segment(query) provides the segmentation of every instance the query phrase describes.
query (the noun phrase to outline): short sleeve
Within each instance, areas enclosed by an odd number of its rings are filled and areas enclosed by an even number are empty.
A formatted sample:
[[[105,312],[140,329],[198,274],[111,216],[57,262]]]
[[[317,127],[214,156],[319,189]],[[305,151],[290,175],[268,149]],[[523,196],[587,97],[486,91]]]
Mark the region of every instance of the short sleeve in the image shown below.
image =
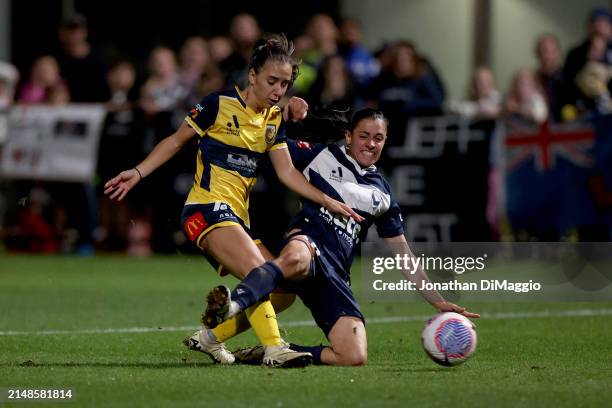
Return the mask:
[[[281,119],[278,128],[274,136],[274,142],[269,146],[267,150],[271,151],[282,148],[287,148],[287,140],[284,120]],[[265,136],[268,138],[268,135]]]
[[[292,139],[288,139],[286,143],[288,147],[291,158],[295,168],[299,170],[299,171],[303,171],[314,158],[325,146],[323,145],[297,140]]]
[[[186,117],[185,120],[191,128],[192,128],[202,137],[206,132],[215,122],[219,108],[219,97],[218,93],[212,93],[207,96],[199,103],[194,106]]]
[[[382,238],[389,238],[405,234],[404,233],[404,227],[400,207],[391,194],[391,201],[389,209],[383,214],[376,218],[374,222],[377,228],[378,235]]]

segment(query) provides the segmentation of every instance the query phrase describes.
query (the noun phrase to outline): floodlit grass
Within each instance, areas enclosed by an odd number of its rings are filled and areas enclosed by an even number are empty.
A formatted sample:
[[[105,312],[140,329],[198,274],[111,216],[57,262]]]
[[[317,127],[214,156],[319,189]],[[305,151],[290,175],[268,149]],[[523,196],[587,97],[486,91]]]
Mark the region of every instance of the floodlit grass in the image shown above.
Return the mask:
[[[612,303],[483,303],[465,306],[491,316],[476,321],[480,345],[474,357],[462,366],[447,368],[437,366],[427,358],[420,346],[420,333],[425,321],[417,317],[433,314],[433,310],[424,303],[363,303],[363,310],[368,322],[369,365],[357,368],[310,367],[304,369],[284,370],[259,367],[213,365],[206,356],[185,350],[180,341],[198,325],[203,296],[209,288],[221,282],[234,286],[233,278],[217,278],[201,257],[162,257],[145,260],[120,257],[74,258],[3,255],[0,260],[0,388],[73,388],[76,399],[58,406],[148,406],[219,406],[230,407],[261,406],[280,407],[297,406],[374,407],[395,406],[486,407],[543,406],[565,407],[609,405],[612,391],[612,315],[505,318],[498,313],[612,309]],[[326,341],[317,326],[286,323],[310,320],[309,312],[298,302],[279,317],[285,338],[295,343],[316,344]],[[230,349],[257,343],[249,331],[227,343]],[[407,316],[406,321],[393,323],[376,322],[376,317]],[[127,328],[152,328],[145,332],[111,332]],[[107,333],[85,333],[97,329],[112,329]],[[27,406],[23,401],[12,406]],[[53,335],[44,331],[62,331]]]

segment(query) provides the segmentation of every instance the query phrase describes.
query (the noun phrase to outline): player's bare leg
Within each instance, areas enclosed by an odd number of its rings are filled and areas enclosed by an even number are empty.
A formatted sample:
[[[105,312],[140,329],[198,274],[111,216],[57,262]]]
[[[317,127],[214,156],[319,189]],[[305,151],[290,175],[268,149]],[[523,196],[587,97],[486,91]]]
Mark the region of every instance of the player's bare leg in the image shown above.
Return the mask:
[[[330,347],[324,348],[321,354],[321,362],[324,364],[340,366],[359,366],[367,364],[367,339],[365,327],[362,320],[356,317],[348,316],[344,316],[339,318],[332,328],[328,336],[330,343]]]
[[[253,242],[241,249],[239,256],[234,256],[236,249],[234,243],[243,238],[233,232],[231,228],[222,228],[213,236],[214,230],[203,242],[202,248],[213,254],[218,261],[238,278],[242,281],[236,288],[232,296],[228,287],[224,286],[219,286],[212,289],[207,296],[207,310],[203,318],[203,322],[206,327],[212,328],[265,298],[275,289],[281,279],[300,280],[308,276],[311,261],[315,255],[316,249],[309,239],[303,235],[294,236],[283,249],[279,257],[271,262],[262,262],[263,257],[260,252],[254,263],[252,259],[254,251],[260,251]],[[241,228],[237,232],[249,236]],[[239,268],[235,272],[230,268]],[[250,270],[246,269],[252,266]]]
[[[200,247],[210,254],[234,276],[241,280],[257,267],[265,263],[264,257],[251,238],[241,226],[230,226],[212,230],[200,243]],[[268,366],[288,368],[295,367],[302,367],[312,362],[312,355],[307,352],[297,352],[290,349],[288,344],[282,342],[279,331],[274,310],[269,300],[265,300],[249,307],[244,310],[249,321],[264,348],[265,352],[263,362]],[[223,286],[212,289],[207,298],[207,308],[203,317],[203,323],[210,328],[243,310],[232,309],[232,304],[229,289]]]
[[[273,262],[279,266],[283,273],[285,279],[298,281],[307,277],[310,271],[310,265],[312,260],[315,255],[316,250],[306,235],[297,235],[290,240],[281,251],[280,255]]]

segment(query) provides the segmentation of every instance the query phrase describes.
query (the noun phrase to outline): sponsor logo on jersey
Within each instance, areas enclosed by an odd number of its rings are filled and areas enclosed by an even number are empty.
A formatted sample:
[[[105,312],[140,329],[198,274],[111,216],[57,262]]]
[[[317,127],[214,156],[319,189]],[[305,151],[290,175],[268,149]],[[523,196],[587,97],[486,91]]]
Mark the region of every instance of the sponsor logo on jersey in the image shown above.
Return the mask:
[[[340,237],[347,241],[351,245],[356,245],[359,241],[359,234],[361,231],[361,225],[352,218],[332,214],[324,207],[320,207],[320,211],[319,215],[329,224],[332,225]]]
[[[188,237],[191,241],[195,241],[208,225],[203,216],[200,212],[197,212],[191,216],[184,222],[183,226],[184,230]]]
[[[227,157],[227,162],[234,170],[238,170],[250,172],[254,172],[257,168],[257,160],[253,158],[249,158],[246,154],[229,153]]]

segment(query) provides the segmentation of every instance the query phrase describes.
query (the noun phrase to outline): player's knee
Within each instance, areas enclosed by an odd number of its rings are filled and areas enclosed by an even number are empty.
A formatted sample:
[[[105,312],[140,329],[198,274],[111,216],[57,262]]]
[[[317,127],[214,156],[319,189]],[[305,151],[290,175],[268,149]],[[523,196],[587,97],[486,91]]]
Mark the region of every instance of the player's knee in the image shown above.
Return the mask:
[[[335,354],[336,360],[335,364],[342,366],[362,366],[367,364],[368,358],[367,351],[367,347],[363,345],[359,345],[355,344],[351,345],[347,344],[343,344],[342,347],[335,348],[334,349],[332,345],[332,350]]]
[[[277,261],[284,274],[285,278],[290,279],[299,279],[307,275],[308,271],[308,261],[302,252],[298,250],[291,250],[287,251],[280,256]]]
[[[367,364],[367,360],[368,358],[367,354],[367,350],[352,350],[352,351],[340,354],[335,354],[337,355],[336,364],[340,366],[363,366]]]
[[[367,364],[367,360],[368,358],[367,354],[367,350],[357,350],[349,355],[349,357],[348,361],[350,366],[362,366]]]

